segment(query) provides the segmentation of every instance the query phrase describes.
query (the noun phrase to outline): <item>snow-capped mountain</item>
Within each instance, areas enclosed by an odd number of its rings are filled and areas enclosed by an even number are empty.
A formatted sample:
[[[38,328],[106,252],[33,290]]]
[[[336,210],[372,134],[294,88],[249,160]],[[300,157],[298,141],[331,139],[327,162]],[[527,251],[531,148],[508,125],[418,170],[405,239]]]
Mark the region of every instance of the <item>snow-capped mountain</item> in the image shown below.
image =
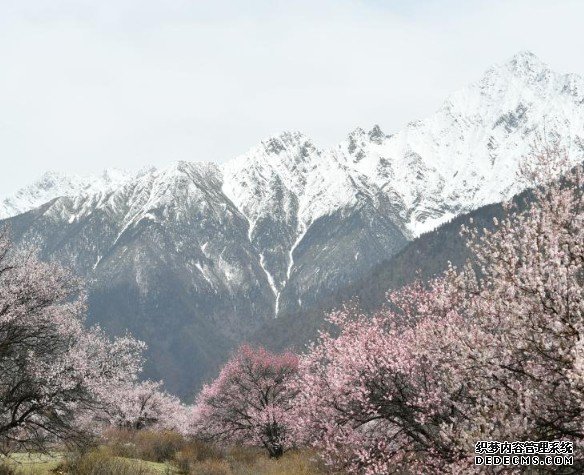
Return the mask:
[[[297,132],[286,132],[263,141],[253,149],[222,166],[224,181],[223,190],[251,222],[250,232],[254,233],[254,223],[273,211],[276,190],[282,183],[288,221],[297,221],[292,235],[301,235],[310,223],[354,201],[356,192],[385,193],[399,209],[405,233],[415,236],[432,229],[457,214],[507,197],[519,191],[515,176],[517,164],[538,138],[558,141],[575,155],[582,156],[584,148],[584,79],[577,75],[556,73],[530,52],[520,52],[507,62],[489,69],[480,80],[451,95],[437,112],[428,118],[409,123],[404,130],[386,136],[376,124],[369,132],[357,127],[339,146],[330,150],[320,149],[308,138]],[[102,175],[84,177],[50,172],[0,203],[0,218],[10,217],[36,207],[56,197],[96,193],[113,190],[132,176],[127,172],[108,170]]]
[[[490,68],[479,81],[454,94],[429,118],[411,123],[402,131],[387,136],[377,125],[368,131],[357,128],[337,148],[321,149],[300,132],[286,132],[267,139],[244,154],[223,165],[180,162],[161,170],[150,169],[134,174],[108,174],[101,179],[49,175],[3,202],[0,212],[7,216],[16,240],[22,244],[34,243],[45,257],[59,259],[87,278],[90,289],[90,318],[117,333],[128,328],[151,346],[149,377],[166,379],[170,388],[184,394],[192,388],[182,386],[188,361],[197,361],[197,368],[189,367],[193,384],[200,382],[236,343],[248,338],[274,316],[300,315],[324,301],[349,297],[338,293],[403,248],[409,240],[462,213],[511,196],[521,188],[515,177],[519,162],[538,138],[558,142],[569,150],[574,161],[584,157],[584,81],[578,76],[555,73],[531,53],[523,52],[501,65]]]
[[[7,197],[0,201],[0,219],[5,219],[26,212],[58,197],[65,196],[73,196],[102,193],[116,188],[133,175],[126,171],[118,169],[106,169],[99,175],[81,175],[69,174],[51,171],[45,173],[36,181],[19,190],[12,196]]]
[[[516,179],[517,166],[521,158],[528,153],[537,140],[556,142],[570,151],[573,160],[580,160],[584,154],[584,80],[578,75],[556,73],[531,53],[522,51],[506,63],[489,69],[479,81],[452,95],[435,114],[427,119],[410,123],[405,129],[387,138],[376,129],[368,135],[358,129],[340,149],[354,170],[370,178],[372,182],[402,203],[406,227],[415,235],[428,231],[455,215],[511,196],[519,191],[520,186]]]

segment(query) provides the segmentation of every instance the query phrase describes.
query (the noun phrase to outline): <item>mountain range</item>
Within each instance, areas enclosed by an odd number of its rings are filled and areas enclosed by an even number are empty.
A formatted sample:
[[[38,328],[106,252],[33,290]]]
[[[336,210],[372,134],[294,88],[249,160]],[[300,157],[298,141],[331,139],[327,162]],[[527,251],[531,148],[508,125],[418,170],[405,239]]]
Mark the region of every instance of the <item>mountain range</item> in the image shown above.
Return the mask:
[[[584,158],[584,80],[577,75],[556,73],[530,52],[521,52],[505,63],[490,68],[478,81],[451,95],[431,117],[410,123],[398,133],[385,134],[379,126],[352,131],[338,146],[324,150],[300,132],[285,132],[268,138],[244,154],[224,164],[179,161],[163,169],[150,168],[134,172],[110,170],[95,178],[51,173],[0,202],[0,216],[9,225],[18,246],[36,246],[44,259],[58,259],[88,281],[89,323],[99,323],[114,335],[128,330],[149,344],[146,376],[164,380],[169,389],[188,399],[205,379],[210,378],[236,345],[247,339],[271,346],[300,346],[299,332],[290,329],[319,320],[321,309],[352,297],[362,285],[369,286],[383,271],[403,273],[422,263],[425,256],[404,258],[411,249],[423,249],[430,236],[453,236],[451,220],[481,208],[512,197],[524,188],[515,176],[520,162],[538,141],[554,142],[567,149],[575,162]],[[388,286],[408,280],[394,275]],[[448,241],[440,237],[441,248],[448,250]],[[450,251],[460,257],[460,246]]]

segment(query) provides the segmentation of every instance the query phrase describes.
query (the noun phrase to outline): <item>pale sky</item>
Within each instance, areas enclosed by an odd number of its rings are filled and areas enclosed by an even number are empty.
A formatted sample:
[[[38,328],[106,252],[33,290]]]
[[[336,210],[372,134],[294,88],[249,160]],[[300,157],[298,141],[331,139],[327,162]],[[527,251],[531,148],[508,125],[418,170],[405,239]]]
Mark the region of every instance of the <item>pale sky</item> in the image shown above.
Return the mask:
[[[320,146],[330,146],[340,141],[356,126],[368,128],[377,122],[387,134],[396,131],[409,121],[430,115],[450,93],[479,78],[490,65],[503,62],[520,50],[530,50],[558,71],[584,74],[583,2],[554,0],[496,1],[260,0],[0,0],[0,196],[5,196],[48,170],[93,173],[108,167],[137,169],[147,165],[163,166],[173,160],[224,161],[238,155],[271,134],[291,129],[305,132]]]

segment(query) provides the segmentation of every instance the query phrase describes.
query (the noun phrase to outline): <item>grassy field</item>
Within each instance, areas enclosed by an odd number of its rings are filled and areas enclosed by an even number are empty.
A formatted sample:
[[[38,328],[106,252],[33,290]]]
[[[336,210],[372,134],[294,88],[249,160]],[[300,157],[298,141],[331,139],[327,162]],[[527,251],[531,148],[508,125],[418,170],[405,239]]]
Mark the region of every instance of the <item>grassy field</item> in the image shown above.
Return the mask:
[[[48,454],[15,453],[8,457],[0,457],[0,475],[155,475],[159,474],[174,475],[321,475],[329,473],[319,461],[315,454],[307,450],[289,452],[279,459],[270,459],[263,450],[246,447],[219,448],[199,441],[187,440],[174,433],[138,432],[127,432],[119,431],[108,436],[101,445],[82,454],[55,452]]]
[[[15,453],[10,455],[8,458],[4,457],[0,458],[4,463],[5,466],[9,467],[18,473],[23,475],[52,474],[61,462],[62,458],[61,454],[57,453],[51,454],[50,455],[44,454]]]
[[[42,454],[16,453],[1,459],[6,467],[8,467],[13,471],[15,475],[38,475],[73,474],[78,472],[71,472],[65,467],[66,459],[62,453]],[[182,473],[167,462],[162,463],[121,457],[112,457],[107,460],[95,457],[95,465],[98,466],[103,462],[102,467],[90,470],[89,473],[109,473],[116,474],[120,473],[117,469],[130,473],[138,473],[146,475],[155,474],[177,474]],[[2,471],[0,468],[0,475]]]

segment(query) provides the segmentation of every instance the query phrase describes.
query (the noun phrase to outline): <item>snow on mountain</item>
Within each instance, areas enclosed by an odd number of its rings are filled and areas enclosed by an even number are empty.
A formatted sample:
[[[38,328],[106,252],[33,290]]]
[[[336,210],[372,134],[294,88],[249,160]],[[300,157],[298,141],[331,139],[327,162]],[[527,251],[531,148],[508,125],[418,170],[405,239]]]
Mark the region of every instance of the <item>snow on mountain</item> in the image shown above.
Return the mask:
[[[135,279],[139,292],[144,295],[154,291],[156,284],[146,275],[152,259],[161,259],[161,267],[176,259],[176,265],[196,292],[223,296],[224,302],[230,299],[224,296],[244,293],[251,287],[257,286],[257,295],[266,294],[266,301],[273,301],[269,291],[265,290],[268,279],[248,238],[248,220],[222,192],[222,174],[217,164],[180,161],[162,169],[149,169],[113,187],[103,187],[98,191],[70,196],[61,196],[42,208],[42,217],[37,217],[19,238],[21,242],[35,243],[43,253],[47,248],[57,253],[59,258],[81,275],[94,277],[104,272],[111,273],[110,278],[115,279],[113,268],[118,269],[120,265],[129,265],[136,272]],[[152,257],[141,240],[148,234],[146,247],[159,249]],[[47,245],[57,232],[59,246]]]
[[[128,172],[118,169],[106,169],[100,175],[86,176],[56,172],[52,171],[46,172],[36,181],[19,190],[11,196],[5,198],[0,201],[0,220],[20,214],[37,207],[57,197],[97,194],[116,188],[133,175]]]
[[[300,229],[304,229],[317,218],[354,202],[356,187],[343,164],[332,154],[317,148],[312,141],[299,132],[286,132],[278,136],[271,137],[245,154],[236,158],[224,166],[225,183],[224,190],[254,223],[262,214],[269,212],[271,200],[266,200],[262,193],[271,192],[271,185],[276,181],[282,184],[290,194],[297,198],[297,216]]]
[[[280,291],[289,279],[294,263],[294,253],[310,226],[316,219],[330,214],[337,210],[355,205],[360,188],[355,183],[343,164],[337,161],[335,155],[320,150],[307,138],[299,132],[287,132],[263,141],[250,151],[226,164],[223,169],[224,175],[223,191],[238,207],[250,222],[249,239],[258,249],[263,267],[271,283],[278,307]]]
[[[538,139],[554,141],[569,149],[574,160],[581,159],[584,153],[584,80],[574,74],[557,74],[530,52],[520,52],[507,62],[489,69],[480,80],[455,93],[429,118],[409,123],[404,130],[388,136],[376,125],[369,132],[357,127],[341,144],[331,150],[320,150],[307,138],[298,132],[272,137],[224,166],[224,191],[250,220],[252,233],[257,222],[276,213],[291,227],[285,239],[294,243],[314,220],[355,203],[360,195],[387,196],[398,210],[395,217],[405,234],[413,237],[429,231],[459,214],[489,203],[501,201],[520,191],[516,176],[518,164]]]
[[[515,176],[518,162],[537,138],[556,140],[569,149],[574,157],[581,157],[584,147],[584,80],[577,75],[556,73],[530,52],[520,52],[507,62],[489,69],[479,81],[451,95],[431,117],[408,124],[405,129],[392,135],[385,135],[377,125],[369,131],[358,128],[333,150],[321,150],[308,138],[298,132],[287,132],[263,141],[254,148],[223,166],[223,190],[250,221],[251,236],[263,218],[277,212],[285,226],[291,227],[287,239],[294,242],[313,220],[354,203],[360,193],[383,193],[395,202],[405,232],[415,236],[428,231],[456,215],[487,203],[499,201],[519,191]],[[0,203],[0,218],[8,217],[33,208],[58,196],[98,193],[114,188],[128,179],[128,173],[108,171],[98,178],[50,173]]]
[[[451,95],[435,114],[424,120],[412,122],[403,130],[389,137],[374,129],[368,135],[360,130],[339,146],[339,154],[343,155],[354,170],[370,178],[372,182],[402,203],[407,228],[415,235],[429,231],[457,214],[506,198],[519,191],[516,173],[519,161],[530,151],[530,147],[539,139],[557,142],[570,150],[573,160],[581,160],[584,153],[584,80],[576,75],[555,73],[532,53],[521,52],[504,64],[490,68],[479,81]]]

